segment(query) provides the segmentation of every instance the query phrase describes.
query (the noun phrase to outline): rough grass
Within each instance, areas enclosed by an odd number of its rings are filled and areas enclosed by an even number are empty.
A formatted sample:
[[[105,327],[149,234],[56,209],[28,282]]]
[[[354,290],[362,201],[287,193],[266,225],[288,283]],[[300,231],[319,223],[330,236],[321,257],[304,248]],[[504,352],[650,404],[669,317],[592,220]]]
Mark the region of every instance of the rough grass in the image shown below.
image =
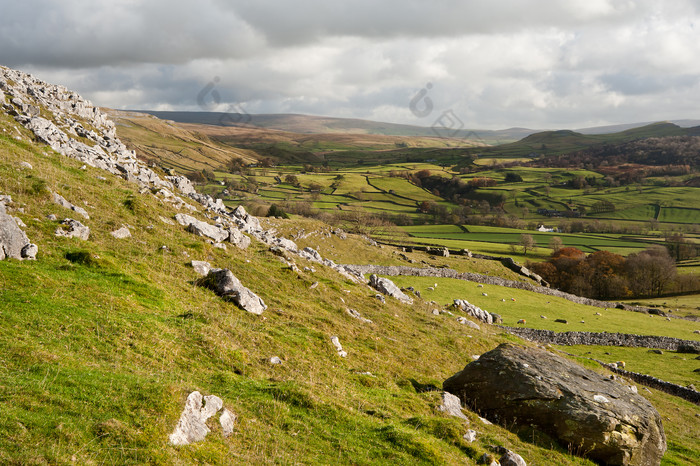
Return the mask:
[[[27,224],[26,233],[40,248],[36,262],[0,261],[0,464],[218,464],[241,463],[461,464],[474,461],[496,443],[520,452],[530,464],[592,464],[561,449],[516,436],[502,427],[481,425],[474,413],[468,415],[480,438],[468,446],[460,438],[469,426],[435,411],[440,393],[416,388],[437,385],[463,367],[469,358],[515,338],[490,327],[475,332],[449,318],[435,318],[425,301],[406,307],[390,299],[382,306],[368,287],[345,281],[334,272],[315,263],[316,272],[294,273],[256,241],[246,252],[231,248],[224,252],[158,218],[171,218],[175,212],[150,195],[138,195],[133,185],[50,152],[47,148],[28,143],[29,135],[22,132],[23,142],[0,135],[0,193],[13,196],[15,214]],[[226,406],[240,416],[235,435],[225,440],[218,427],[200,444],[175,449],[166,440],[177,421],[187,395],[194,390],[222,397]],[[262,317],[249,314],[192,284],[197,275],[186,264],[193,259],[206,260],[219,267],[228,267],[271,306]],[[698,427],[690,406],[652,394],[669,427],[669,461],[686,462],[699,452],[698,439],[686,431]],[[54,237],[56,223],[45,218],[49,213],[66,218],[74,213],[52,204],[44,191],[30,188],[36,178],[90,212],[91,237],[88,241]],[[297,241],[319,248],[324,256],[340,259],[354,255],[360,263],[374,256],[391,261],[390,249],[368,248],[365,239],[351,236],[347,241],[313,234]],[[339,358],[329,340],[336,334],[349,354],[347,359]],[[118,241],[108,233],[129,224],[133,237]],[[375,323],[362,324],[344,312],[347,305]],[[276,354],[284,363],[273,367],[267,359]],[[0,129],[14,127],[13,121],[0,118]],[[17,169],[21,161],[31,162],[33,171]]]

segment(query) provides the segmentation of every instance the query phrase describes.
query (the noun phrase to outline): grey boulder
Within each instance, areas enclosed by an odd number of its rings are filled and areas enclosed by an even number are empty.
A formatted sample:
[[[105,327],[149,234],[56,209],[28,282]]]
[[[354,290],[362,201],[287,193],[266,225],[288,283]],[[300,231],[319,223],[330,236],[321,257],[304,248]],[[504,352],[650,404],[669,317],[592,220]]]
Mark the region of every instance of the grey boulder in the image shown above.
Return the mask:
[[[36,255],[37,250],[36,245],[31,244],[28,238],[18,225],[14,218],[6,213],[5,205],[0,202],[0,261],[6,258],[23,259],[33,259]]]
[[[443,388],[456,395],[467,405],[486,418],[504,425],[518,427],[533,427],[551,436],[573,452],[602,463],[613,465],[658,465],[666,449],[666,441],[659,413],[648,401],[622,384],[561,357],[541,349],[524,347],[512,344],[504,344],[486,353],[444,382]]]
[[[374,274],[370,275],[370,286],[380,292],[386,295],[392,296],[400,301],[408,304],[412,304],[413,302],[412,298],[403,293],[392,281],[386,278],[381,278]]]
[[[169,437],[169,444],[177,446],[186,445],[203,440],[210,431],[206,423],[208,419],[215,415],[218,411],[223,410],[219,420],[221,425],[224,436],[230,435],[233,431],[236,416],[227,409],[223,407],[223,401],[218,397],[214,395],[202,396],[199,391],[194,391],[188,397],[184,408],[177,425],[173,432]]]
[[[61,226],[55,230],[55,236],[71,238],[75,237],[86,241],[89,237],[90,231],[89,227],[85,226],[80,222],[74,219],[66,218],[61,222]]]
[[[213,290],[218,295],[233,301],[235,304],[248,312],[258,315],[262,314],[267,308],[263,300],[249,289],[242,285],[239,279],[228,269],[211,269],[205,278],[199,279],[198,284]]]

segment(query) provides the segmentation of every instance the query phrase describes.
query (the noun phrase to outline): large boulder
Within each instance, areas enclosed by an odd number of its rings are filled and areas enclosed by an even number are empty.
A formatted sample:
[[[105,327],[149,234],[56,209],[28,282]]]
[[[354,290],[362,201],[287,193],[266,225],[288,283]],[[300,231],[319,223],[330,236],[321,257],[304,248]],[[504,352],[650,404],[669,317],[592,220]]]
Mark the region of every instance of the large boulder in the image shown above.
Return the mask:
[[[445,381],[442,388],[456,395],[467,405],[488,419],[506,426],[534,427],[557,439],[560,443],[574,452],[605,464],[616,465],[658,465],[666,449],[666,441],[659,414],[647,400],[620,383],[547,351],[510,344],[503,344],[468,365],[461,371]]]
[[[36,246],[31,244],[27,236],[20,228],[14,218],[6,213],[5,205],[0,201],[0,261],[6,258],[23,259],[31,259],[35,258],[37,250]]]
[[[199,279],[198,284],[211,289],[224,298],[232,300],[236,305],[249,312],[258,315],[262,314],[267,307],[262,299],[250,290],[241,284],[240,280],[228,269],[211,269],[205,278]]]
[[[386,278],[381,278],[374,274],[373,273],[370,277],[369,285],[374,288],[378,291],[386,295],[392,296],[400,301],[408,304],[412,304],[413,302],[412,298],[403,293],[392,281]]]

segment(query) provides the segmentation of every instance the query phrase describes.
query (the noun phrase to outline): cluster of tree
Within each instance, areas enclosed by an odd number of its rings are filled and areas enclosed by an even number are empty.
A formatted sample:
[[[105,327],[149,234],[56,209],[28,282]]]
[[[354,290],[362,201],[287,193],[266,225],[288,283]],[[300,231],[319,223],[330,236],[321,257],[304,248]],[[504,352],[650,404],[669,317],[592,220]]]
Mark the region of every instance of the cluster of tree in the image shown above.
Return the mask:
[[[665,247],[654,247],[625,257],[606,251],[598,251],[588,255],[575,247],[565,247],[556,250],[547,262],[529,263],[528,267],[549,282],[551,286],[576,295],[600,299],[608,299],[629,297],[658,296],[676,285],[677,273],[675,262]]]
[[[543,166],[571,168],[576,167],[587,167],[595,169],[602,167],[618,167],[625,164],[635,164],[660,167],[667,166],[674,166],[674,172],[683,171],[683,167],[696,168],[700,165],[700,136],[669,136],[667,137],[654,137],[618,144],[603,144],[591,147],[577,152],[555,156],[551,156],[536,163]]]
[[[202,171],[192,171],[184,175],[191,181],[195,183],[205,183],[210,181],[214,181],[216,178],[214,172],[211,170],[205,169],[200,170]]]
[[[479,202],[484,201],[493,207],[502,207],[506,200],[506,196],[501,193],[477,190],[480,187],[492,186],[496,184],[495,180],[488,178],[476,178],[466,183],[457,177],[447,178],[440,175],[432,175],[429,170],[421,170],[414,173],[404,173],[405,177],[413,184],[424,189],[438,196],[451,201],[459,205],[474,205]]]

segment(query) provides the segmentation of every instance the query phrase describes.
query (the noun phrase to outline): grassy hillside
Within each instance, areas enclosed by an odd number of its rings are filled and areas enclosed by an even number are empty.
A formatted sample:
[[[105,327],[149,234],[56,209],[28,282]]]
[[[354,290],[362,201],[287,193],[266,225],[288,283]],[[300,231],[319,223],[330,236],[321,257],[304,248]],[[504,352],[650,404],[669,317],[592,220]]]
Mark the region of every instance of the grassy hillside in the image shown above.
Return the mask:
[[[545,438],[521,438],[500,426],[482,424],[472,412],[469,424],[435,411],[441,394],[432,390],[478,354],[515,338],[487,325],[479,331],[462,326],[450,314],[432,315],[435,305],[421,300],[409,307],[390,299],[382,306],[368,287],[348,282],[328,268],[298,260],[299,267],[312,264],[316,271],[295,273],[257,241],[247,250],[216,248],[170,221],[176,211],[123,180],[58,155],[46,147],[31,142],[31,136],[5,115],[0,116],[0,193],[13,196],[12,213],[24,221],[29,238],[40,247],[36,262],[0,261],[0,462],[4,464],[249,464],[253,463],[452,464],[474,463],[492,444],[503,445],[518,452],[531,464],[593,464],[553,445]],[[219,396],[239,418],[234,436],[225,439],[217,427],[202,443],[176,448],[166,444],[189,393],[194,390]],[[363,237],[327,238],[327,227],[317,222],[275,220],[278,229],[336,260],[400,263],[391,248],[370,247]],[[662,413],[669,442],[668,464],[691,464],[700,458],[698,407],[654,391],[645,394]],[[241,281],[262,297],[270,308],[261,316],[250,315],[194,284],[197,275],[187,264],[194,259],[230,268]],[[61,219],[74,213],[50,202],[49,188],[89,211],[91,235],[88,241],[55,237],[56,222],[46,218],[51,213]],[[339,359],[329,339],[337,334],[349,357]],[[128,224],[133,237],[117,241],[109,232]],[[366,325],[345,313],[349,306],[374,322]],[[461,438],[470,426],[480,434],[472,445]],[[271,356],[280,356],[282,365],[270,365]],[[460,267],[478,269],[492,266],[464,264]],[[20,168],[20,162],[29,162],[33,168]],[[447,258],[458,267],[461,259]]]

